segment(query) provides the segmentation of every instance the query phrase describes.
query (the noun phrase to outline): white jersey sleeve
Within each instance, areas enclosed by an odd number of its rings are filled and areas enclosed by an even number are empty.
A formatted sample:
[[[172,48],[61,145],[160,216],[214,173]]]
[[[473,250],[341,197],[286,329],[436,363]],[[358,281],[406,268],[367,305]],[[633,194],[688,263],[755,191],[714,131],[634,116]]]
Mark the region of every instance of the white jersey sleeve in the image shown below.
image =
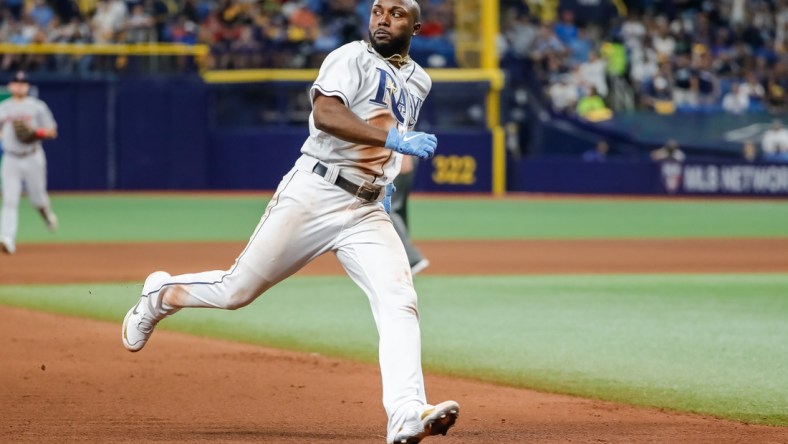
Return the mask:
[[[50,109],[45,102],[38,100],[38,106],[39,108],[34,117],[35,121],[35,128],[57,129],[57,125],[52,113]]]
[[[358,49],[353,45],[346,45],[328,54],[322,65],[317,78],[310,89],[310,97],[313,103],[317,92],[327,96],[332,96],[340,98],[346,106],[350,108],[360,90],[360,81],[363,77],[359,65]]]

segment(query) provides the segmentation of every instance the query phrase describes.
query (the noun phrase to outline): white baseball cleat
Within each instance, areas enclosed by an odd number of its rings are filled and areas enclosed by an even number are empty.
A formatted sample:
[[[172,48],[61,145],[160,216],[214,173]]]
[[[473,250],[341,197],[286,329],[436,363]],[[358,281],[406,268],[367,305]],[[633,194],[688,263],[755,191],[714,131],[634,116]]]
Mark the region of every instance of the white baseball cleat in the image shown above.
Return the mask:
[[[46,217],[45,219],[48,230],[52,232],[56,232],[58,229],[59,224],[58,219],[55,213],[51,212],[48,212]]]
[[[16,249],[14,241],[8,237],[2,236],[4,237],[0,237],[0,250],[7,254],[14,254],[16,251]]]
[[[158,271],[151,274],[147,277],[142,290],[142,295],[136,305],[129,310],[124,319],[122,326],[122,342],[125,348],[132,352],[136,352],[142,349],[153,332],[154,327],[164,316],[157,316],[156,307],[159,303],[161,283],[171,275],[162,271]]]
[[[406,418],[403,424],[395,435],[387,440],[387,444],[418,444],[425,438],[429,436],[442,435],[446,435],[447,431],[454,425],[459,414],[459,404],[454,401],[446,401],[435,406],[427,405],[418,410],[414,410],[413,414]]]

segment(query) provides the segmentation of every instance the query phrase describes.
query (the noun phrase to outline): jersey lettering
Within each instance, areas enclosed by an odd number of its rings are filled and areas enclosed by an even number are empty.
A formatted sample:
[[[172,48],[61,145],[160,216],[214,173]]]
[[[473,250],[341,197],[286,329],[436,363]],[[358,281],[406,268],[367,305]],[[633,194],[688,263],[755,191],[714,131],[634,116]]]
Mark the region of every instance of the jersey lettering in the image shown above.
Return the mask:
[[[416,124],[419,110],[423,101],[420,97],[408,92],[405,88],[401,88],[397,83],[395,77],[382,68],[376,67],[379,75],[378,88],[375,97],[369,100],[372,103],[382,107],[390,107],[393,115],[400,124],[404,124],[406,111],[409,117],[408,125],[412,127]],[[410,100],[406,100],[409,96]]]

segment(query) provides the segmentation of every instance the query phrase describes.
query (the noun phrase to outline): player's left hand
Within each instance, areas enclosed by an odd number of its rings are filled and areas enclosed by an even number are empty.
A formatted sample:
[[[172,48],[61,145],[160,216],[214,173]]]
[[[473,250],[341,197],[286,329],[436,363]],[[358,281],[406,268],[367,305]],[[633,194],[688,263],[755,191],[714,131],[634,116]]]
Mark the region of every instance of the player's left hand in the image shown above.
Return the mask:
[[[437,139],[435,135],[422,132],[413,131],[400,135],[396,128],[390,128],[385,147],[401,153],[416,156],[422,159],[429,159],[433,157],[437,144]]]
[[[32,128],[27,124],[20,120],[14,120],[13,123],[13,128],[16,136],[19,141],[26,144],[32,143],[40,138],[38,136],[39,132]]]
[[[391,210],[391,201],[393,193],[397,190],[393,183],[386,184],[386,192],[385,196],[383,200],[383,205],[386,213],[390,214]]]

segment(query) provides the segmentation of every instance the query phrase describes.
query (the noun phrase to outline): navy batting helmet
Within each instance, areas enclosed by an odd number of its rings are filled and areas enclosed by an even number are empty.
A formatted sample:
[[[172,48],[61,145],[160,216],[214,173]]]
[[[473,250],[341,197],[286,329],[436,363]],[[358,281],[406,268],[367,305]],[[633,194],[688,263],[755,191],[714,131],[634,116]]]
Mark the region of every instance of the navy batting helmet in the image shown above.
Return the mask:
[[[17,71],[9,81],[9,83],[29,83],[26,73],[23,71]]]

